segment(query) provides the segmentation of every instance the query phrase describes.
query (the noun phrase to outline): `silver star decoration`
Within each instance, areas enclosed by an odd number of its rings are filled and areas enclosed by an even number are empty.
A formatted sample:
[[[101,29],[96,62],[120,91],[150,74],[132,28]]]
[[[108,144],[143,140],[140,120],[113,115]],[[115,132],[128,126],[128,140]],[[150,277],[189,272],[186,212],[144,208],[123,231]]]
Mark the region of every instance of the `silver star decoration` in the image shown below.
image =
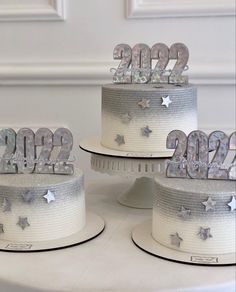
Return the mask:
[[[169,235],[171,236],[171,244],[174,245],[179,248],[181,243],[183,240],[179,235],[177,232],[174,234]]]
[[[30,203],[34,200],[35,194],[35,192],[33,191],[28,191],[22,194],[22,195],[24,202],[29,203]]]
[[[0,234],[3,233],[4,233],[4,231],[3,224],[0,224]]]
[[[182,205],[180,212],[179,210],[178,216],[184,219],[185,220],[190,217],[191,213],[191,210],[187,209],[183,206]]]
[[[122,135],[117,134],[115,141],[116,141],[119,146],[123,144],[125,144],[124,136]]]
[[[48,204],[52,202],[53,201],[55,201],[55,197],[54,193],[49,190],[48,190],[46,194],[43,196],[47,201]]]
[[[149,137],[150,133],[152,133],[152,130],[149,129],[149,126],[148,126],[141,128],[142,137],[143,136]]]
[[[28,223],[28,218],[26,217],[19,217],[17,224],[18,225],[22,228],[23,231],[25,228],[30,226],[29,221]]]
[[[234,196],[232,196],[231,200],[227,205],[231,208],[230,211],[232,211],[236,210],[236,200]]]
[[[169,96],[165,96],[167,97],[162,97],[162,105],[166,106],[168,109],[169,105],[173,102],[171,101]]]
[[[126,113],[122,115],[121,114],[121,119],[122,123],[128,124],[132,119],[132,115],[131,117],[130,113]]]
[[[203,240],[205,240],[209,238],[213,237],[210,233],[210,228],[206,228],[200,227],[200,229],[198,233],[199,237]]]
[[[210,210],[215,210],[216,201],[213,201],[211,197],[208,197],[207,201],[202,202],[202,203],[205,207],[205,211],[208,212]]]
[[[149,108],[150,108],[150,100],[145,98],[142,98],[142,100],[138,102],[138,104],[142,109]]]
[[[10,212],[11,210],[11,203],[7,198],[3,198],[3,204],[2,202],[3,212]]]

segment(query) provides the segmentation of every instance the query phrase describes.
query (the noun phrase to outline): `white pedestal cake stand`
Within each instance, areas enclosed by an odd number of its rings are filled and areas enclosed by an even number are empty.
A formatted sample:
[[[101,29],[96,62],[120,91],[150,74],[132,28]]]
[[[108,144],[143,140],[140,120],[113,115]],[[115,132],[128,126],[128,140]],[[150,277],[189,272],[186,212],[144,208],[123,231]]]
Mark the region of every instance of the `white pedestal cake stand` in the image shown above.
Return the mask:
[[[153,153],[142,153],[118,151],[112,150],[101,146],[98,138],[93,138],[81,142],[79,147],[83,150],[91,153],[91,168],[98,172],[112,175],[116,175],[135,178],[135,182],[125,193],[121,194],[118,198],[119,203],[126,206],[136,208],[141,208],[145,209],[152,208],[153,202],[153,195],[155,191],[155,184],[154,177],[165,171],[165,164],[166,158],[169,158],[165,152]]]

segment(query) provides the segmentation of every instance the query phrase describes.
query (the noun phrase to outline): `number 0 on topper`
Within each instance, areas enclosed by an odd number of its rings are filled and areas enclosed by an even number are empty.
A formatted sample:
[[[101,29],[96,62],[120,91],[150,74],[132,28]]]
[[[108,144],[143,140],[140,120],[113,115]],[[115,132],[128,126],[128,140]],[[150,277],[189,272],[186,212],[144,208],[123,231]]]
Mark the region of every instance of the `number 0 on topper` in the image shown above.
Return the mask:
[[[51,130],[47,128],[40,128],[34,133],[30,128],[21,128],[17,133],[12,129],[0,129],[0,146],[5,147],[5,151],[0,158],[0,173],[29,173],[54,174],[73,174],[74,170],[73,165],[68,163],[68,162],[73,145],[73,137],[71,132],[65,128],[58,128],[53,135]],[[57,147],[59,150],[57,156],[54,160],[50,158]]]

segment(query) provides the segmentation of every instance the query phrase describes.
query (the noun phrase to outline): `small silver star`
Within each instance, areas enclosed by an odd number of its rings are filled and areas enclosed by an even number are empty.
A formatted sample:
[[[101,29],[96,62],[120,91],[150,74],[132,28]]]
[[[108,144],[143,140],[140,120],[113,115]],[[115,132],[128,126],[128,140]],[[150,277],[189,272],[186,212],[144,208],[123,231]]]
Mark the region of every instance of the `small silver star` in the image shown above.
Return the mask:
[[[28,218],[26,217],[22,217],[20,216],[18,220],[17,225],[19,225],[22,229],[23,230],[27,227],[31,226],[30,225],[28,221]]]
[[[115,141],[116,141],[119,146],[123,144],[125,144],[124,136],[122,135],[117,134]]]
[[[48,204],[52,202],[53,201],[55,201],[55,197],[54,193],[49,190],[48,190],[46,194],[43,196],[47,201]]]
[[[162,97],[162,105],[166,106],[168,109],[169,105],[173,102],[171,101],[169,96],[165,96],[167,97]]]
[[[34,200],[35,194],[35,192],[31,190],[29,191],[28,191],[22,194],[22,195],[24,202],[29,203],[30,203]]]
[[[145,98],[142,98],[142,100],[138,102],[138,104],[142,109],[149,108],[150,108],[150,100]]]
[[[198,233],[199,237],[203,240],[205,240],[209,238],[213,237],[210,233],[210,228],[206,228],[200,227],[200,229]]]
[[[179,235],[177,232],[174,234],[169,235],[171,236],[171,244],[176,246],[179,247],[180,247],[181,241],[183,241],[183,240]]]
[[[210,210],[215,210],[216,201],[213,201],[211,197],[208,197],[207,201],[202,202],[202,203],[205,207],[205,211],[208,212]]]
[[[4,233],[4,231],[3,224],[0,224],[0,234]]]
[[[235,210],[236,210],[236,200],[234,196],[232,196],[231,201],[227,204],[230,208],[230,210],[231,212]]]
[[[149,126],[148,126],[141,128],[142,137],[143,136],[149,137],[150,133],[152,133],[152,130],[149,129]]]
[[[187,209],[183,206],[182,205],[180,212],[179,210],[178,216],[184,219],[185,220],[190,217],[191,213],[191,210]]]
[[[11,203],[8,199],[4,197],[3,200],[2,206],[3,208],[3,212],[10,212],[11,210]]]
[[[130,113],[126,113],[122,115],[121,114],[121,119],[122,123],[128,124],[132,119],[132,115],[131,117]]]

